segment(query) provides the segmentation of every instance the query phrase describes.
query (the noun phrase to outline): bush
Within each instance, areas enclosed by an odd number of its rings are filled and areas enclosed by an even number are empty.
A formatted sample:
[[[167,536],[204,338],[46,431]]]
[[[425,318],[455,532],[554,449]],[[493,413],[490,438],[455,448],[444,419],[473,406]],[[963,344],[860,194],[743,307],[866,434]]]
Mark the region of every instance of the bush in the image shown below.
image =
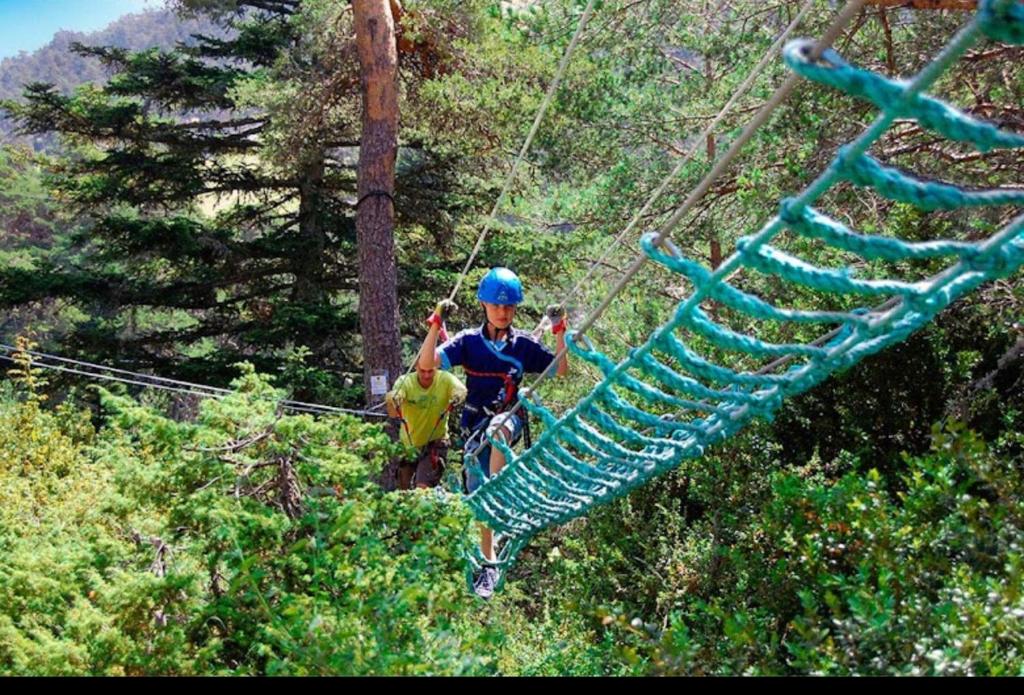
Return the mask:
[[[230,397],[204,403],[197,423],[176,423],[122,396],[100,391],[110,426],[94,433],[83,416],[68,409],[47,413],[24,377],[19,398],[8,392],[0,409],[0,449],[4,471],[0,523],[0,671],[13,674],[146,673],[478,673],[492,671],[498,633],[485,625],[465,591],[463,552],[472,540],[469,514],[458,500],[434,492],[385,496],[370,478],[394,447],[380,429],[351,418],[284,417],[275,403],[282,395],[247,367]]]

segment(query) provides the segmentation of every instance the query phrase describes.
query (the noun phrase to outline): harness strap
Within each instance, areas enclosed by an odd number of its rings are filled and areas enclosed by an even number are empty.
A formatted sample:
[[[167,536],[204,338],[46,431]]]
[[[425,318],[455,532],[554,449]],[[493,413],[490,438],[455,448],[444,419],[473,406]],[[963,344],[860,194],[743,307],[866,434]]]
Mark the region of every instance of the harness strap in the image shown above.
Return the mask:
[[[502,411],[514,402],[517,395],[518,387],[510,374],[506,372],[486,372],[476,371],[463,366],[464,371],[467,375],[472,377],[499,378],[503,380],[505,389],[504,390],[505,394],[501,405]]]
[[[413,442],[413,439],[408,423],[403,414],[400,406],[395,405],[395,409],[398,414],[398,416],[402,423],[404,428],[410,444]]]
[[[427,438],[427,447],[433,442],[433,435],[440,423],[447,417],[454,407],[454,403],[449,403],[448,407],[442,412],[436,420]],[[413,438],[407,421],[402,413],[400,406],[396,406],[395,408],[398,415],[401,420],[410,443],[412,445]]]

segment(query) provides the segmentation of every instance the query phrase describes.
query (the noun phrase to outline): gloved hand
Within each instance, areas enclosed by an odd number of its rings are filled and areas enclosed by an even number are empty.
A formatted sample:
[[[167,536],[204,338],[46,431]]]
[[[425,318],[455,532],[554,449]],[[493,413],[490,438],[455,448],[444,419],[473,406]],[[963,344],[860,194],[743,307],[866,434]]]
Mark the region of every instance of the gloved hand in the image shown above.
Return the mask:
[[[442,327],[446,315],[452,311],[457,309],[458,307],[453,301],[445,299],[438,302],[432,314],[427,318],[427,325],[436,325]]]
[[[400,409],[402,404],[404,401],[403,395],[400,393],[396,393],[390,392],[385,395],[385,402],[390,405],[396,409]]]
[[[567,313],[564,306],[560,304],[550,304],[545,311],[545,314],[551,323],[551,331],[553,334],[564,333],[567,327]]]

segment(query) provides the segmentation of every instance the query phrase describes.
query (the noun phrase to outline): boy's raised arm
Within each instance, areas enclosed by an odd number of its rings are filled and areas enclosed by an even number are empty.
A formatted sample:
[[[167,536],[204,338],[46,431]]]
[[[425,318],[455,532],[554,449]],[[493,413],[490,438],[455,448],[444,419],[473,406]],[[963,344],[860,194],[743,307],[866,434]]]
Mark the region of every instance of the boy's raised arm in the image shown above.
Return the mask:
[[[443,327],[444,318],[446,313],[457,307],[454,303],[446,299],[437,303],[434,311],[427,320],[429,328],[425,339],[420,349],[417,361],[420,369],[431,369],[440,367],[440,356],[437,351],[437,344],[439,335]]]

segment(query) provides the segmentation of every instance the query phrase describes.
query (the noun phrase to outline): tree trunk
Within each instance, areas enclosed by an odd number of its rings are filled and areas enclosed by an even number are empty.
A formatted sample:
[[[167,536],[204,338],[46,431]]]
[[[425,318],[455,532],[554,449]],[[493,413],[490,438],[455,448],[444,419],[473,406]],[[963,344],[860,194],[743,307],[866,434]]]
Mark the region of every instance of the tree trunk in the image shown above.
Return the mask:
[[[398,101],[397,86],[397,54],[394,19],[388,0],[357,0],[353,5],[363,98],[363,122],[358,170],[357,240],[359,252],[360,325],[363,341],[364,375],[368,406],[383,401],[382,387],[386,390],[401,373],[393,199],[397,142]]]
[[[712,228],[710,231],[710,265],[712,270],[717,270],[723,261],[721,240],[721,236],[717,230]],[[716,143],[714,133],[709,133],[707,137],[707,159],[709,167],[714,165],[716,158]]]
[[[298,216],[300,244],[293,265],[296,278],[292,293],[292,299],[296,302],[313,305],[318,305],[326,301],[327,294],[324,284],[326,240],[322,211],[325,203],[323,193],[324,157],[321,151],[306,161],[303,166],[299,186],[299,212]]]

